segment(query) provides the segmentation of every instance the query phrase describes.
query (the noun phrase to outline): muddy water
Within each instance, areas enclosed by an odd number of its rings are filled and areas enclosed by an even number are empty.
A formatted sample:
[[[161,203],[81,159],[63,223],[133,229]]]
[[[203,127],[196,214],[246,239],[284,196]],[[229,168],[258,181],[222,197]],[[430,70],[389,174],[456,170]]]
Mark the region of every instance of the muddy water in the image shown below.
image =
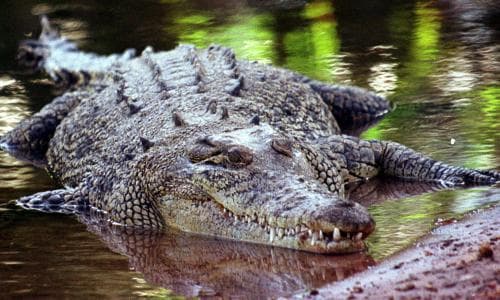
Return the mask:
[[[18,40],[38,34],[37,14],[47,14],[58,24],[65,35],[77,41],[81,48],[101,53],[117,52],[129,47],[142,48],[149,44],[158,49],[170,49],[179,43],[191,43],[202,47],[216,42],[234,48],[239,57],[280,65],[325,81],[363,86],[386,96],[398,107],[376,126],[363,133],[363,137],[398,141],[449,163],[476,168],[500,168],[500,13],[485,0],[481,5],[463,0],[454,6],[444,1],[397,1],[377,1],[355,1],[313,1],[306,5],[292,0],[289,5],[263,5],[264,1],[22,1],[6,0],[0,10],[0,135],[50,101],[56,92],[44,76],[27,72],[17,66],[14,58]],[[437,220],[458,216],[469,211],[500,202],[500,187],[437,191],[433,186],[383,180],[352,188],[351,197],[367,205],[377,221],[377,229],[368,241],[369,253],[337,257],[326,257],[267,247],[209,239],[172,232],[161,234],[130,232],[95,225],[84,225],[71,216],[45,214],[23,211],[10,202],[21,196],[53,188],[57,186],[43,171],[0,153],[0,296],[91,297],[173,297],[177,295],[241,295],[277,296],[344,278],[409,245],[430,230]]]

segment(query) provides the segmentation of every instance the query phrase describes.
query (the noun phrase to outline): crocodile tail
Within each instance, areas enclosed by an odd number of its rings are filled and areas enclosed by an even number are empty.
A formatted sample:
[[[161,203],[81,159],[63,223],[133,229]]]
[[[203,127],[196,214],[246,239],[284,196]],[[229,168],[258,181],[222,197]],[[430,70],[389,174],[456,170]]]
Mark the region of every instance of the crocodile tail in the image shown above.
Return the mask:
[[[42,27],[42,31],[40,36],[40,40],[46,40],[50,41],[60,39],[61,37],[60,33],[59,32],[55,27],[51,26],[51,25],[47,17],[48,16],[42,15],[40,21]]]
[[[76,45],[62,38],[58,30],[52,26],[46,16],[42,16],[40,20],[42,30],[38,40],[31,39],[22,41],[19,46],[17,58],[20,63],[25,66],[36,70],[41,69],[49,56],[52,48],[56,47],[63,47],[69,50],[76,50]]]
[[[37,40],[25,40],[19,45],[17,58],[20,64],[31,69],[35,70],[42,69],[44,62],[48,55],[48,48],[42,43]]]
[[[45,71],[54,81],[57,86],[62,87],[68,87],[76,85],[86,85],[94,78],[101,78],[100,74],[109,71],[114,64],[131,59],[135,56],[135,49],[127,49],[124,53],[106,56],[99,55],[80,51],[75,43],[60,35],[59,31],[52,25],[46,16],[42,16],[40,21],[42,29],[40,36],[37,40],[29,39],[21,42],[18,49],[18,61],[23,65],[36,71],[41,70]]]

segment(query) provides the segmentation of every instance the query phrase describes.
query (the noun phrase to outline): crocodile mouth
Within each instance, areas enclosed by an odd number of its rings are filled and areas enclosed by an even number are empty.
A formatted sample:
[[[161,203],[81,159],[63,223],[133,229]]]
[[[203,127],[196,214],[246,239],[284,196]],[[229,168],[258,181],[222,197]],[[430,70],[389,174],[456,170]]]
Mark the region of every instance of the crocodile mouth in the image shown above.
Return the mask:
[[[338,252],[362,250],[365,248],[363,241],[369,233],[363,233],[363,231],[355,232],[350,232],[342,230],[338,227],[334,227],[334,229],[329,231],[320,229],[315,229],[303,224],[298,224],[294,226],[286,226],[282,227],[269,223],[265,217],[260,217],[256,214],[248,215],[240,215],[225,208],[222,209],[224,217],[236,224],[241,223],[245,223],[251,226],[259,226],[261,230],[264,230],[269,243],[273,245],[276,241],[279,246],[279,240],[290,239],[301,245],[306,250],[317,252]]]
[[[292,248],[302,250],[321,253],[348,253],[361,251],[365,249],[364,239],[372,232],[372,227],[364,231],[353,232],[343,230],[339,227],[334,226],[333,230],[329,229],[318,229],[302,224],[297,223],[296,225],[288,224],[283,227],[269,221],[269,219],[263,216],[259,217],[256,213],[250,215],[244,214],[239,214],[231,211],[226,208],[222,208],[222,214],[227,220],[235,225],[245,225],[253,230],[257,229],[262,232],[263,237],[269,245],[283,246]]]
[[[329,226],[319,226],[320,223],[295,221],[290,218],[283,222],[283,218],[264,213],[240,213],[230,210],[214,198],[210,197],[204,201],[195,201],[184,199],[176,199],[164,198],[161,207],[167,225],[186,232],[240,241],[267,245],[324,254],[337,254],[359,252],[366,249],[364,239],[374,230],[374,224],[370,223],[363,226],[345,226],[341,223],[329,222]]]

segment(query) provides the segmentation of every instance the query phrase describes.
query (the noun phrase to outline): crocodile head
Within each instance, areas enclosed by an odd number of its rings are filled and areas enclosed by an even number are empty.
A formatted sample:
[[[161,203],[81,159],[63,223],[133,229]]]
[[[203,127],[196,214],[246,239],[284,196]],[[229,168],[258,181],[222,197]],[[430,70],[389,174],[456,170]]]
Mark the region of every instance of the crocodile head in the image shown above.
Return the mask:
[[[319,152],[310,147],[286,138],[267,125],[261,125],[255,127],[235,130],[224,134],[210,135],[187,142],[189,147],[185,157],[178,158],[177,162],[170,165],[168,179],[169,184],[167,196],[163,196],[159,206],[167,225],[186,231],[263,244],[321,253],[340,253],[355,252],[364,249],[363,239],[374,230],[374,222],[365,208],[357,203],[344,200],[342,182],[335,163],[324,160]],[[321,170],[328,176],[323,182],[319,181]]]

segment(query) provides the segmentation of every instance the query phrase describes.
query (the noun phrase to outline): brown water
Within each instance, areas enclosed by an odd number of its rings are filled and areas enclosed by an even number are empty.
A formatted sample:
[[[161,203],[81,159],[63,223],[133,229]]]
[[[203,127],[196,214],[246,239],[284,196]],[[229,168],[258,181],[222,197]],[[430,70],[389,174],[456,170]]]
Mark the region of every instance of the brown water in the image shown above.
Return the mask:
[[[414,1],[312,1],[307,6],[293,0],[291,5],[262,5],[271,1],[26,1],[2,0],[0,14],[0,135],[50,101],[56,92],[43,75],[29,74],[17,66],[14,58],[18,41],[37,34],[38,20],[32,14],[47,14],[61,27],[63,34],[77,41],[82,48],[100,53],[120,52],[127,47],[143,48],[151,44],[157,49],[170,49],[179,43],[191,43],[200,46],[218,43],[235,48],[238,57],[281,65],[325,81],[363,86],[385,95],[398,107],[376,126],[364,133],[363,137],[397,141],[451,164],[483,169],[500,168],[500,8],[484,7],[471,0],[452,6],[444,2]],[[0,152],[0,298],[22,296],[81,298],[96,297],[124,298],[137,297],[169,297],[175,295],[199,295],[280,296],[300,289],[318,287],[328,282],[344,278],[409,245],[429,231],[438,219],[453,217],[500,201],[500,187],[486,187],[461,190],[431,192],[435,187],[394,181],[376,181],[353,190],[351,197],[367,205],[377,221],[377,230],[368,240],[370,252],[351,256],[328,257],[268,247],[210,239],[173,232],[162,234],[131,232],[95,225],[84,225],[71,216],[23,211],[10,202],[21,196],[53,188],[57,185],[44,172]]]

